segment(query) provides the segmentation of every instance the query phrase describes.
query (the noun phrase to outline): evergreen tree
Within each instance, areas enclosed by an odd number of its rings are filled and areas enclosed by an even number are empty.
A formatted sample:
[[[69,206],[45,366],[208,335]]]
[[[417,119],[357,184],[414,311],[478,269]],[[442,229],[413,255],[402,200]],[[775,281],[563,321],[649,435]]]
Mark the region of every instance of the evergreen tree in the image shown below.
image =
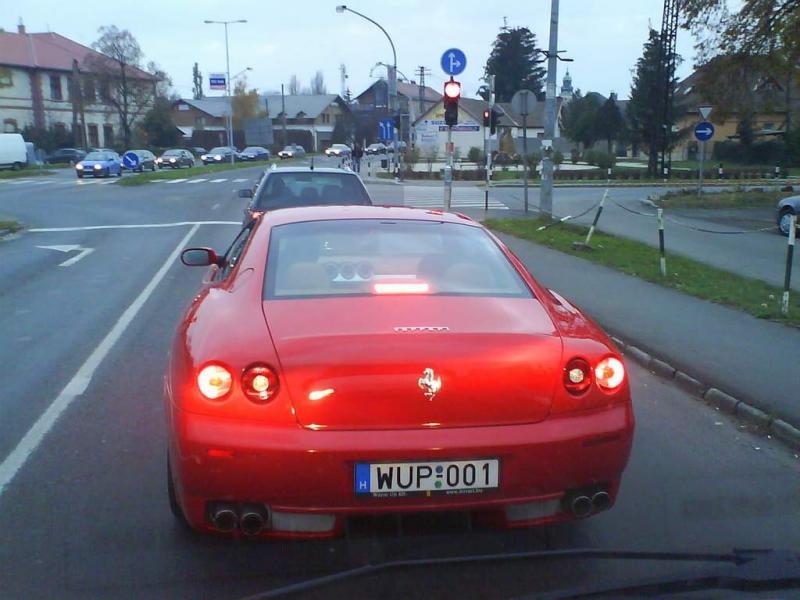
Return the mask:
[[[521,89],[528,89],[534,92],[539,98],[543,94],[543,80],[546,70],[540,66],[535,35],[526,27],[511,28],[503,27],[495,40],[492,50],[485,67],[485,77],[495,75],[495,83],[496,101],[501,102],[509,102],[515,92]],[[484,86],[479,91],[480,95],[488,97],[488,86]]]

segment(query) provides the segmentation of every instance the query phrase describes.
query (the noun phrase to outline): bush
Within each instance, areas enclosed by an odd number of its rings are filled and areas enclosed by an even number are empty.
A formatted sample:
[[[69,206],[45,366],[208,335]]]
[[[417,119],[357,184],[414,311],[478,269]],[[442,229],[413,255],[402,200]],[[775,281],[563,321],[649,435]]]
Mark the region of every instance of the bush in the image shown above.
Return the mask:
[[[557,169],[562,164],[564,160],[564,156],[562,152],[558,150],[556,150],[553,155],[553,161]]]
[[[417,146],[412,148],[407,148],[404,154],[404,162],[408,165],[412,167],[420,162],[421,155],[421,151]]]
[[[474,146],[469,149],[467,156],[467,161],[478,164],[484,162],[484,158],[482,150],[479,148]]]
[[[580,158],[580,154],[578,150],[576,149],[572,149],[570,153],[570,158],[571,162],[573,165],[577,164]]]

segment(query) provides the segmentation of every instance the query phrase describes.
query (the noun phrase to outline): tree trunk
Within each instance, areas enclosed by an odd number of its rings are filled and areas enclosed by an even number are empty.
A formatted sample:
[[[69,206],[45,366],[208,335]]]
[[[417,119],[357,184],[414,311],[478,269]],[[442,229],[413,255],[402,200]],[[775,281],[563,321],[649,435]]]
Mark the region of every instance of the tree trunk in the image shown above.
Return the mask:
[[[658,168],[658,142],[651,142],[649,145],[648,168],[648,176],[655,178],[659,175],[657,174]]]

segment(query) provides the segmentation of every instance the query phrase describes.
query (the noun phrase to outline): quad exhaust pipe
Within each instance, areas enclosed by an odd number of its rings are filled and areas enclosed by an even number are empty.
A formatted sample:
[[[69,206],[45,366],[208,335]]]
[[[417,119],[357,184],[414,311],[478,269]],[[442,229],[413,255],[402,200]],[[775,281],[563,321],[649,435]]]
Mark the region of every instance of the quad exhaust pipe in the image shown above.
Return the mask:
[[[573,514],[574,515],[579,518],[583,518],[589,516],[592,511],[592,500],[589,496],[583,495],[578,495],[573,498],[570,504],[570,508]]]
[[[239,523],[239,518],[236,510],[234,506],[229,504],[219,504],[212,510],[211,517],[212,523],[217,530],[224,532],[230,532],[234,530]]]
[[[592,509],[596,512],[602,511],[607,509],[610,505],[611,501],[610,497],[608,493],[604,491],[599,491],[592,495],[591,499]]]
[[[221,502],[212,505],[210,511],[210,520],[215,529],[221,532],[230,533],[238,529],[247,536],[254,536],[259,534],[269,525],[269,512],[264,506],[256,504],[245,504],[240,506],[233,503]]]
[[[268,520],[268,516],[263,507],[255,505],[248,505],[243,508],[239,522],[240,528],[245,535],[252,536],[259,534],[264,530]]]
[[[576,491],[570,500],[568,497],[567,507],[574,516],[578,518],[584,518],[589,516],[594,513],[603,511],[609,508],[611,504],[611,498],[608,492],[602,489],[592,491]]]

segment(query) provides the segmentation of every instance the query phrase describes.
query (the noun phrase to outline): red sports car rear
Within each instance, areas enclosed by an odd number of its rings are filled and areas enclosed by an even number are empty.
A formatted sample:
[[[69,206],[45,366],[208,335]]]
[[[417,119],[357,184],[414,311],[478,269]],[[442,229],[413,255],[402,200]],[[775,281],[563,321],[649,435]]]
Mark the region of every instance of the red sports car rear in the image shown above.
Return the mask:
[[[222,259],[204,248],[186,252],[186,264],[212,264],[207,282],[179,325],[164,386],[170,431],[169,484],[174,512],[198,529],[244,535],[321,537],[339,533],[349,515],[389,512],[468,510],[486,521],[515,527],[588,516],[613,506],[631,447],[634,423],[628,384],[622,360],[608,337],[572,304],[538,285],[503,245],[477,223],[456,215],[387,207],[319,207],[277,210],[250,224]]]

